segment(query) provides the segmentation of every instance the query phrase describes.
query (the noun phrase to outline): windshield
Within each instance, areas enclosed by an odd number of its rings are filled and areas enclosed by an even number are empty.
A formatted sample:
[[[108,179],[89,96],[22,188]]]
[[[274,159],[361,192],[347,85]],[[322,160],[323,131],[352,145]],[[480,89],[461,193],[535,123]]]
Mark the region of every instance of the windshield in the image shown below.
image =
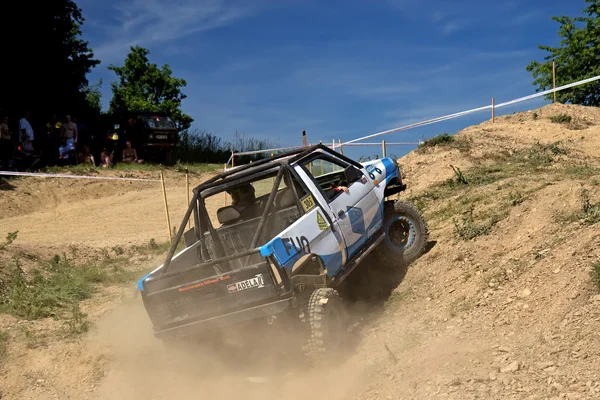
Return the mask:
[[[156,116],[150,116],[152,117],[145,118],[144,121],[147,127],[154,128],[176,128],[176,127],[174,123],[170,117]]]

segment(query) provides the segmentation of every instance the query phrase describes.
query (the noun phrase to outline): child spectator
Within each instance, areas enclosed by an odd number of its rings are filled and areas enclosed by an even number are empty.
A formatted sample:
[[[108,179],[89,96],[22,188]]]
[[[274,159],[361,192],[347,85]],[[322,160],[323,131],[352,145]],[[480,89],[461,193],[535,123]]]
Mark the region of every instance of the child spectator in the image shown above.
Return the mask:
[[[93,156],[90,152],[90,149],[88,145],[83,146],[83,151],[79,153],[79,163],[86,163],[91,165],[92,166],[96,166],[95,161]]]
[[[111,168],[113,165],[113,155],[109,153],[107,149],[103,148],[101,155],[100,165],[104,168]]]

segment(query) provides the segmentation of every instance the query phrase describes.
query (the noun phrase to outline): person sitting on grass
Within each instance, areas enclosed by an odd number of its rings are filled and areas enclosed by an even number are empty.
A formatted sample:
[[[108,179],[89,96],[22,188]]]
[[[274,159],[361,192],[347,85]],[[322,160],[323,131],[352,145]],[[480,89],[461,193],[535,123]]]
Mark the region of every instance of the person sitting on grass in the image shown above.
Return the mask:
[[[96,166],[95,161],[93,156],[90,152],[90,147],[86,144],[83,148],[82,152],[79,153],[79,163],[86,163],[91,165],[92,166]]]
[[[100,165],[104,168],[111,168],[113,165],[113,154],[110,154],[106,148],[103,148],[103,150],[100,157]]]
[[[122,161],[128,163],[143,163],[143,160],[139,159],[138,158],[136,150],[132,146],[131,141],[127,140],[126,142],[126,146],[127,146],[122,152]]]

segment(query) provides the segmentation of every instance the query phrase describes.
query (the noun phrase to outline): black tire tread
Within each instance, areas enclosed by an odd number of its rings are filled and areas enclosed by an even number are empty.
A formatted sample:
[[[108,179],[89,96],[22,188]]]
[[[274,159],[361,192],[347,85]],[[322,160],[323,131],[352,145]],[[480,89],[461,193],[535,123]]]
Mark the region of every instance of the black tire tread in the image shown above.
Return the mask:
[[[415,260],[425,252],[427,242],[428,242],[430,234],[428,224],[420,210],[410,201],[402,200],[397,200],[390,204],[384,209],[384,225],[387,221],[387,217],[390,213],[399,214],[410,216],[414,223],[417,225],[416,228],[419,232],[419,244],[417,244],[417,250],[404,255],[404,262],[409,264]],[[390,261],[396,260],[397,255],[389,254],[386,244],[379,246],[379,255],[384,259]]]
[[[308,342],[306,348],[306,356],[311,363],[320,362],[330,352],[324,340],[324,325],[327,306],[332,302],[336,301],[342,303],[342,300],[337,290],[330,288],[317,288],[311,295],[307,307],[307,318],[309,333]],[[342,314],[342,318],[346,318],[345,312],[343,306],[341,306]],[[325,299],[329,300],[325,305],[320,302]]]

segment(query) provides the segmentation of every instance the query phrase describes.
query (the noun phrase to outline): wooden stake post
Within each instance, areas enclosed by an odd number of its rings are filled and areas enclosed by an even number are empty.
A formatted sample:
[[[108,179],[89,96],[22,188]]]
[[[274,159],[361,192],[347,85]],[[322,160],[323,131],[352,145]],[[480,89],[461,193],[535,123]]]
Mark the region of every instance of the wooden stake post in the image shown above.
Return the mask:
[[[494,122],[495,118],[495,100],[493,96],[492,98],[492,122]]]
[[[172,236],[170,220],[169,214],[168,207],[166,192],[163,172],[161,170],[160,175],[160,177],[163,195],[164,200],[165,212],[167,223],[169,235],[169,240],[172,241]]]
[[[302,134],[303,146],[306,147],[307,145],[306,131],[304,130],[303,129]]]
[[[386,156],[386,145],[385,140],[382,140],[382,158],[385,158]]]
[[[338,140],[339,146],[339,150],[340,154],[344,155],[343,154],[342,142],[341,139]]]
[[[556,89],[556,74],[555,61],[553,61],[552,64],[553,85],[553,89]],[[556,101],[556,91],[553,93],[554,97],[554,104]]]
[[[189,208],[190,200],[189,181],[189,176],[188,169],[187,167],[185,171],[186,177],[186,191],[187,205]],[[188,229],[191,228],[191,219],[192,218],[188,219]]]

